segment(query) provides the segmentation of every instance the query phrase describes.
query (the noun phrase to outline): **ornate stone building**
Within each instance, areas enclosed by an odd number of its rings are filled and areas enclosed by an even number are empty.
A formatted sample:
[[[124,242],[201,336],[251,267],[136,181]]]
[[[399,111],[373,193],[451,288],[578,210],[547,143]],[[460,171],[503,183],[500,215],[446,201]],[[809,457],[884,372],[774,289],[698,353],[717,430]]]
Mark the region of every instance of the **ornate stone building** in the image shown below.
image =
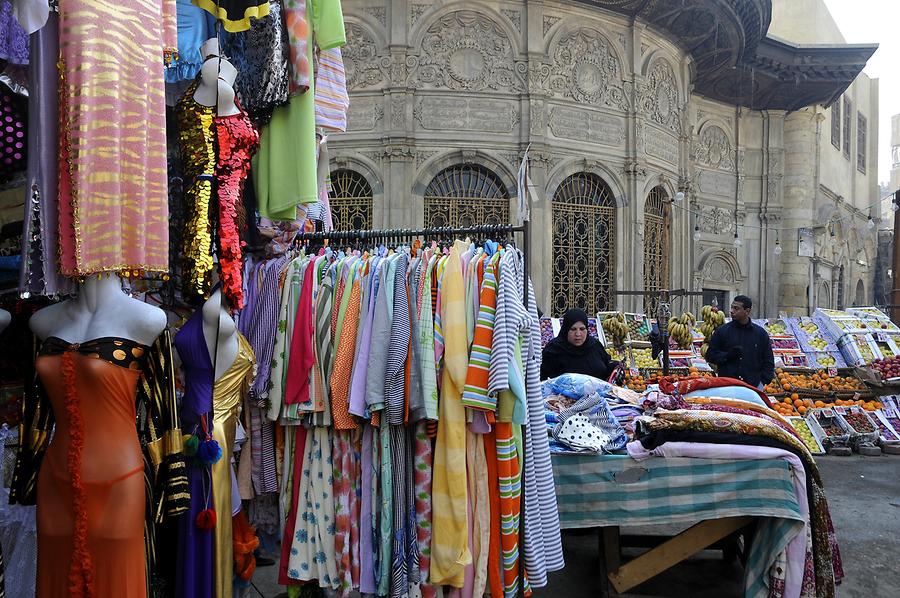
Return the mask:
[[[740,290],[758,298],[758,313],[805,312],[816,305],[836,305],[835,285],[871,294],[871,275],[858,261],[874,264],[874,235],[861,239],[876,190],[877,84],[860,73],[875,46],[851,46],[823,37],[826,46],[801,46],[769,35],[780,22],[779,37],[787,39],[802,19],[785,8],[796,0],[570,0],[492,1],[343,0],[348,42],[344,55],[351,100],[348,132],[329,139],[336,219],[338,227],[410,227],[509,222],[514,215],[517,166],[530,143],[531,175],[541,197],[532,208],[531,272],[543,310],[559,315],[566,307],[644,309],[643,299],[616,295],[617,291],[669,288],[700,290],[725,302]],[[849,100],[849,127],[834,147],[828,140],[832,103],[843,106]],[[799,230],[811,227],[813,257],[800,255]],[[825,10],[820,0],[809,0],[811,10]]]

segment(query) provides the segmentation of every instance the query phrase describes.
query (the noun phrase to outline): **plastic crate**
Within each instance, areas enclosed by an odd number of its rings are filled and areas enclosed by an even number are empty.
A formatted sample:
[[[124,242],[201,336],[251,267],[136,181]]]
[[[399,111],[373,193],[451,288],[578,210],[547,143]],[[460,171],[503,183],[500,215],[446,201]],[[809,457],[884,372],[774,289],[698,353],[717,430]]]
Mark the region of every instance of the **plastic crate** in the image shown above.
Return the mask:
[[[821,439],[813,430],[806,420],[802,417],[796,416],[791,416],[786,418],[791,425],[801,436],[803,439],[802,428],[804,428],[809,431],[811,435],[812,445],[808,442],[804,440],[804,443],[813,455],[819,455],[825,454]]]
[[[885,416],[883,410],[878,410],[872,413],[872,418],[874,422],[879,429],[881,440],[884,442],[900,442],[900,434]],[[897,419],[898,423],[900,423],[900,419]]]
[[[850,442],[853,432],[842,418],[839,417],[832,408],[816,408],[808,412],[806,416],[807,422],[820,439],[824,449],[828,450],[832,446],[848,446]]]

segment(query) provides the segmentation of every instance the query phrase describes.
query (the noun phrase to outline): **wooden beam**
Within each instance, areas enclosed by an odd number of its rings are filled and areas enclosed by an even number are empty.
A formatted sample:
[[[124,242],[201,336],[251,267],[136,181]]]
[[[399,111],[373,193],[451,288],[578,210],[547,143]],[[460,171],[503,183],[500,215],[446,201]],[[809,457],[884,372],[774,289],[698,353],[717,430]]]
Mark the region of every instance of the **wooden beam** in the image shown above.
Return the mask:
[[[609,578],[617,593],[624,593],[738,530],[753,522],[753,517],[732,517],[720,519],[706,520],[695,525],[653,549],[619,567],[616,571],[609,573]]]

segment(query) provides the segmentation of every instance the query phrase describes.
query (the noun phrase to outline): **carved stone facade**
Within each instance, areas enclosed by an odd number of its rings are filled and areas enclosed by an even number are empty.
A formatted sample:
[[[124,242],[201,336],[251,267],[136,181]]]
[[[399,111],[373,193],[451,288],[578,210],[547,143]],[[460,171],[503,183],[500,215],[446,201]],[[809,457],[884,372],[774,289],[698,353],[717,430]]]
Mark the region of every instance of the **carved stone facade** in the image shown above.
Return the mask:
[[[555,243],[553,197],[569,177],[582,172],[602,178],[614,208],[612,266],[604,272],[615,291],[644,289],[644,202],[653,188],[661,188],[670,199],[680,191],[686,198],[668,209],[671,253],[668,270],[670,288],[707,289],[755,295],[761,316],[783,311],[805,312],[810,308],[805,284],[783,284],[784,278],[827,279],[833,290],[832,267],[843,259],[868,292],[872,287],[867,270],[858,264],[875,255],[864,239],[852,253],[818,257],[817,274],[807,275],[811,258],[797,256],[797,227],[817,225],[819,206],[832,200],[806,197],[816,186],[816,165],[831,144],[815,147],[816,129],[827,110],[818,106],[789,113],[778,110],[751,110],[691,93],[702,74],[723,60],[721,49],[710,47],[709,55],[687,54],[681,48],[703,46],[712,26],[695,0],[680,18],[676,9],[665,23],[629,19],[616,5],[602,12],[575,0],[436,2],[385,0],[343,0],[348,43],[344,55],[351,101],[348,133],[329,136],[331,159],[365,174],[376,193],[372,218],[374,227],[418,227],[424,223],[424,191],[437,174],[457,164],[477,164],[494,172],[514,199],[518,161],[530,144],[531,177],[540,195],[532,210],[531,272],[541,307],[553,305]],[[857,173],[855,187],[840,191],[845,212],[857,221],[868,201],[869,175]],[[617,297],[617,307],[640,311],[645,302],[639,297]],[[740,19],[750,18],[752,6],[769,0],[741,0]],[[877,143],[877,112],[869,112],[870,139]],[[746,94],[739,82],[727,81],[713,96],[728,95],[731,84]],[[785,251],[779,257],[771,253],[777,239]],[[853,86],[870,85],[862,74]],[[733,246],[736,233],[742,246]],[[731,4],[719,0],[705,5]]]

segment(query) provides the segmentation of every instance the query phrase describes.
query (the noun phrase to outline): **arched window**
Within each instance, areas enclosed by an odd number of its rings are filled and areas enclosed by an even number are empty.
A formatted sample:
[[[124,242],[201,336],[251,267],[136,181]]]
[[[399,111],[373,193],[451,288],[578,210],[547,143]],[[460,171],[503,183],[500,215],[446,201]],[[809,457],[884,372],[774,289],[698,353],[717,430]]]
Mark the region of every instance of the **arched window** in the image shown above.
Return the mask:
[[[616,222],[615,203],[611,189],[599,176],[588,173],[577,173],[565,179],[554,194],[552,202],[553,226],[553,264],[552,311],[554,316],[561,316],[567,308],[578,307],[593,315],[598,311],[611,309],[615,306],[614,288],[615,266]]]
[[[860,279],[858,279],[855,291],[854,305],[857,307],[864,306],[866,302],[864,282]]]
[[[509,223],[509,193],[500,178],[486,167],[472,164],[462,164],[449,167],[436,175],[426,188],[424,195],[424,219],[426,227],[465,227],[485,225],[504,225]]]
[[[831,289],[827,281],[822,281],[819,286],[818,294],[816,299],[817,307],[827,309],[832,309]]]
[[[331,189],[329,196],[333,222],[335,230],[366,230],[372,228],[373,192],[371,186],[363,175],[355,171],[347,169],[338,169],[330,173]]]
[[[645,291],[656,291],[669,288],[669,237],[669,217],[670,207],[667,193],[660,185],[651,190],[645,202],[644,211],[644,285]],[[657,297],[645,297],[644,308],[647,314],[654,318],[658,301]]]

